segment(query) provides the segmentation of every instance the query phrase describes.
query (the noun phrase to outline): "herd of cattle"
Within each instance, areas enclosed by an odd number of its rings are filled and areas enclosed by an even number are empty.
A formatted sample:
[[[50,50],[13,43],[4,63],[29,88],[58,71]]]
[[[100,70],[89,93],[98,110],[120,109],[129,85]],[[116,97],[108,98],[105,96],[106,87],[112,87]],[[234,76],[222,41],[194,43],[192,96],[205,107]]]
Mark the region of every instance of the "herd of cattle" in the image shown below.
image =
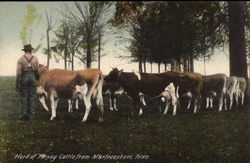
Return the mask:
[[[133,101],[134,111],[140,114],[144,113],[142,109],[146,104],[144,97],[147,96],[161,99],[159,100],[165,104],[165,109],[163,115],[167,113],[171,104],[173,108],[173,115],[176,115],[176,111],[180,106],[180,101],[184,96],[189,98],[187,109],[191,108],[191,103],[194,102],[194,114],[201,106],[201,96],[206,100],[206,108],[213,108],[213,102],[216,97],[219,101],[219,111],[222,111],[224,105],[225,110],[231,109],[234,100],[237,106],[239,106],[239,99],[242,106],[244,103],[244,99],[247,83],[245,79],[246,78],[233,76],[228,77],[224,74],[217,74],[204,76],[198,73],[181,73],[169,71],[160,73],[150,73],[128,72],[124,72],[115,68],[107,75],[103,75],[99,69],[89,69],[74,71],[58,69],[47,70],[44,66],[40,65],[40,76],[39,83],[37,87],[37,94],[42,105],[48,112],[49,110],[45,102],[46,97],[50,98],[51,108],[51,121],[56,117],[56,110],[59,98],[68,99],[68,111],[72,113],[72,101],[76,101],[76,109],[78,109],[78,100],[82,100],[84,102],[86,110],[82,120],[84,123],[87,119],[92,106],[91,102],[94,100],[99,110],[99,122],[103,122],[104,103],[103,98],[103,94],[109,94],[110,100],[110,110],[118,110],[116,106],[116,98],[123,93],[126,93]]]

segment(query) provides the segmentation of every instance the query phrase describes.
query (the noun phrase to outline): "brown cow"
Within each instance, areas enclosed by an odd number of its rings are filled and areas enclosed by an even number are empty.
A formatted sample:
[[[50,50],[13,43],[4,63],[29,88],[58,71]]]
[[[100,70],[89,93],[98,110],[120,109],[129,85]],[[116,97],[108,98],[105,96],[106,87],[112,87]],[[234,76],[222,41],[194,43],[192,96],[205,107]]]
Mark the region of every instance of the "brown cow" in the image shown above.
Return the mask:
[[[56,116],[56,109],[58,101],[58,98],[70,99],[73,97],[77,98],[79,93],[77,89],[76,91],[77,86],[84,86],[86,83],[88,89],[87,93],[84,97],[84,101],[86,106],[86,110],[82,122],[86,121],[91,108],[91,98],[93,95],[96,99],[97,105],[100,111],[99,122],[103,122],[103,102],[102,93],[103,76],[101,71],[97,69],[90,69],[75,71],[66,70],[60,69],[55,69],[49,70],[43,69],[45,70],[41,71],[39,82],[37,89],[37,93],[41,95],[42,94],[48,94],[51,104],[51,110],[52,114],[50,119],[53,120]],[[44,102],[44,96],[40,96],[40,100],[43,106]],[[46,111],[47,110],[45,106]]]
[[[197,113],[197,109],[200,107],[201,97],[202,83],[203,85],[202,79],[202,75],[199,73],[181,73],[169,71],[167,72],[165,72],[165,74],[172,78],[174,83],[175,87],[179,86],[178,96],[182,97],[182,96],[186,95],[190,97],[190,98],[194,100],[194,113]],[[190,107],[191,101],[190,101],[187,108],[189,109]],[[178,100],[179,102],[179,99]]]

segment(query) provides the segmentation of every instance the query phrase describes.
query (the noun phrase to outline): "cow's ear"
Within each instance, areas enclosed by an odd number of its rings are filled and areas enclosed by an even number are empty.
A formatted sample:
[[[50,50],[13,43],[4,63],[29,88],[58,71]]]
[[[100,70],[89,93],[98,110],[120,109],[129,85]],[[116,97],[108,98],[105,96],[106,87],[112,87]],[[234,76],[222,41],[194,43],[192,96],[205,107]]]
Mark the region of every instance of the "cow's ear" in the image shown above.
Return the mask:
[[[123,72],[123,69],[121,69],[120,72]]]

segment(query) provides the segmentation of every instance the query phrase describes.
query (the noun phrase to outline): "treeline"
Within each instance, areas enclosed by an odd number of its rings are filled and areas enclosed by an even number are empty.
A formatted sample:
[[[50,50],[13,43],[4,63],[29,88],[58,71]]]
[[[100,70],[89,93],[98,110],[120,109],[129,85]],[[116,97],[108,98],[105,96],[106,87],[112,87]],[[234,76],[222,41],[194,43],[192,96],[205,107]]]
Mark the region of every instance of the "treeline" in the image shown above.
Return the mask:
[[[74,58],[77,58],[90,69],[92,61],[97,60],[99,69],[101,62],[101,51],[103,43],[103,36],[108,35],[107,30],[110,26],[114,31],[125,30],[129,35],[130,39],[128,39],[130,44],[128,48],[131,54],[131,60],[138,62],[138,70],[146,73],[146,63],[151,64],[151,69],[153,63],[158,64],[158,70],[160,73],[160,64],[166,65],[171,63],[171,71],[194,72],[194,60],[201,60],[208,61],[214,53],[214,49],[229,46],[230,62],[230,74],[247,77],[247,65],[246,54],[249,54],[250,48],[249,42],[250,38],[250,2],[233,2],[199,1],[188,2],[172,1],[168,2],[158,1],[126,1],[110,2],[104,1],[100,2],[96,1],[94,2],[75,2],[69,6],[65,6],[59,11],[62,18],[56,28],[52,25],[55,21],[52,12],[45,11],[47,26],[46,32],[47,36],[47,48],[43,49],[47,56],[47,66],[49,66],[52,55],[57,60],[63,59],[65,69],[74,69]],[[26,32],[31,30],[32,24],[35,19],[41,19],[34,9],[30,9],[27,17],[33,21],[22,22],[24,26],[29,24],[20,34],[24,40],[29,40],[23,36],[30,35]],[[56,36],[50,41],[50,36],[51,32]]]
[[[160,69],[160,64],[171,63],[171,70],[175,71],[194,72],[193,61],[199,59],[208,60],[214,53],[214,49],[227,46],[230,41],[230,49],[235,49],[237,50],[233,52],[230,51],[230,56],[234,56],[238,58],[233,62],[241,61],[241,64],[233,63],[238,74],[247,77],[246,52],[246,45],[249,49],[249,40],[247,45],[244,41],[245,34],[249,33],[249,16],[250,18],[249,2],[217,2],[213,1],[209,2],[139,2],[126,2],[117,2],[115,18],[113,20],[113,25],[121,28],[125,28],[132,36],[131,44],[129,48],[133,59],[139,62],[139,70],[142,71],[146,63],[157,63]],[[247,32],[241,33],[237,32],[237,30],[243,31],[245,27]],[[237,21],[231,21],[234,17]],[[234,35],[238,36],[234,40]],[[244,68],[244,73],[241,72]]]

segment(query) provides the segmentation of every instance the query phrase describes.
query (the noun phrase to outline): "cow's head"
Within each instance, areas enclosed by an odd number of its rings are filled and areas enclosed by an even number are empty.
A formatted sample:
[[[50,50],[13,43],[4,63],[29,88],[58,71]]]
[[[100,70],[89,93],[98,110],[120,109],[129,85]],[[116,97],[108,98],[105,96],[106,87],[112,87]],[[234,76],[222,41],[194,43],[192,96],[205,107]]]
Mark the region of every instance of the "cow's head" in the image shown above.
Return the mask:
[[[36,92],[39,97],[44,96],[48,97],[47,96],[47,93],[42,85],[38,85],[36,88]]]
[[[113,68],[109,73],[104,79],[106,82],[117,82],[118,79],[120,75],[123,70],[124,69],[120,70],[116,69],[118,68]]]
[[[77,99],[84,100],[84,96],[86,96],[88,91],[88,89],[87,84],[82,85],[80,86],[81,85],[77,85],[76,84],[75,89],[73,93],[72,98],[73,100]]]

